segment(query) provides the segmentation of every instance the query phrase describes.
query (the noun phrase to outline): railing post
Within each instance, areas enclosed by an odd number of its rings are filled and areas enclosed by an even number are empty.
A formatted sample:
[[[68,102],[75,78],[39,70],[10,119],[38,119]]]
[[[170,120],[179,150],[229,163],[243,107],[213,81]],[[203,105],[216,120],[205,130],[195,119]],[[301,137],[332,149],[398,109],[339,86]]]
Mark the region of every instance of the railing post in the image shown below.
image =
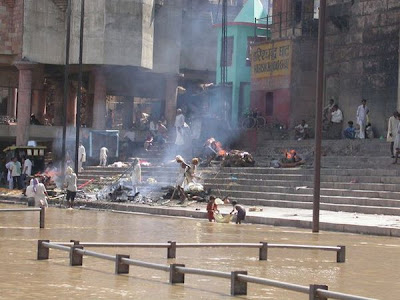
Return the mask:
[[[40,212],[40,228],[45,228],[45,208],[46,207],[42,206]]]
[[[76,240],[70,240],[70,242],[71,242],[75,245],[79,245],[80,243],[80,241]]]
[[[337,246],[340,247],[340,250],[337,251],[337,263],[344,263],[346,259],[346,247],[341,245]]]
[[[169,245],[170,244],[167,249],[167,257],[168,259],[172,258],[176,258],[176,242],[174,241],[168,241]]]
[[[266,242],[259,242],[263,245],[259,248],[259,260],[267,260],[268,258],[268,243]]]
[[[246,271],[234,271],[232,272],[231,273],[231,296],[242,295],[247,295],[247,282],[241,281],[239,279],[237,275],[240,274],[246,275],[249,273]]]
[[[49,258],[49,248],[45,247],[44,248],[43,242],[45,242],[49,243],[51,241],[47,240],[38,240],[38,245],[37,260],[44,260]]]
[[[317,288],[318,289],[328,290],[328,286],[324,285],[317,285],[313,284],[309,286],[309,300],[327,300],[327,298],[323,296],[319,296],[317,292]]]
[[[71,246],[69,254],[70,262],[70,266],[82,266],[83,260],[83,255],[77,252],[76,249],[82,249],[83,251],[83,246],[82,246],[78,244],[73,244],[75,245]]]
[[[185,278],[185,274],[177,271],[176,267],[185,267],[185,265],[183,264],[170,264],[170,270],[169,283],[172,284],[182,283],[183,285]]]
[[[116,254],[115,270],[115,274],[129,274],[129,265],[122,262],[122,258],[130,258],[130,255]]]

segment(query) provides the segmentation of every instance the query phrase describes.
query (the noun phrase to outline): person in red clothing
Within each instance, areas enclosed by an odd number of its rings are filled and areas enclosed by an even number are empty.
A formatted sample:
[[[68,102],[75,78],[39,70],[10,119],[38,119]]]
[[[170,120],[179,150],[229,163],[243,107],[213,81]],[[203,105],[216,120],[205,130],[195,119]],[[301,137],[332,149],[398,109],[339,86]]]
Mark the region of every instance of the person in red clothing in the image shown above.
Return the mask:
[[[207,212],[208,220],[211,222],[215,221],[214,214],[214,212],[219,212],[217,205],[215,203],[215,198],[214,196],[210,196],[209,201],[207,205]]]

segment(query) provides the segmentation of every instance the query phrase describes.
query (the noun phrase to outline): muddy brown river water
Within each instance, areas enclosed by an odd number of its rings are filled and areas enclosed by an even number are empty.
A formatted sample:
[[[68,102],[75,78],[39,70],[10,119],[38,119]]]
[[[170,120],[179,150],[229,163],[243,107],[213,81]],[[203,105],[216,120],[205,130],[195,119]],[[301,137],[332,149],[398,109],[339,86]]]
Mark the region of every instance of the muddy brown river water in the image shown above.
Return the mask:
[[[224,248],[177,249],[177,259],[166,259],[166,249],[93,248],[89,250],[110,254],[130,254],[131,258],[161,264],[182,263],[192,267],[222,271],[246,270],[251,275],[303,285],[314,283],[328,285],[330,290],[379,299],[400,299],[400,238],[394,238],[327,232],[313,234],[308,230],[255,225],[213,224],[203,220],[128,214],[99,211],[72,210],[49,208],[47,212],[46,229],[38,230],[38,213],[0,213],[0,299],[236,299],[308,299],[307,295],[249,283],[247,296],[230,297],[230,280],[186,274],[185,285],[168,285],[168,273],[131,266],[129,275],[114,275],[114,262],[84,256],[83,267],[69,267],[68,252],[50,250],[50,260],[36,261],[38,239],[48,239],[54,241],[68,241],[72,239],[89,242],[165,242],[172,240],[179,242],[267,242],[337,246],[346,245],[346,263],[336,264],[336,253],[313,250],[269,249],[267,261],[258,261],[258,249]],[[0,204],[0,208],[15,208],[19,206]]]

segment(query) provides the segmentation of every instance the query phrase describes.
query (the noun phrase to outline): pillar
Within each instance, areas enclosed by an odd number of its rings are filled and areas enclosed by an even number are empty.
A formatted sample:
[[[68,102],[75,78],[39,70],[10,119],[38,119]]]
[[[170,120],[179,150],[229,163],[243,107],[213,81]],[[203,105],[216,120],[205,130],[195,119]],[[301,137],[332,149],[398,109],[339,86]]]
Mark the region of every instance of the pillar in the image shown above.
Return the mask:
[[[7,106],[7,115],[11,118],[15,119],[16,117],[17,99],[17,97],[18,93],[16,88],[10,88],[9,90],[9,94]]]
[[[133,102],[133,98],[131,97],[124,97],[123,102],[123,127],[124,129],[128,129],[132,128],[133,122],[133,111],[134,107]]]
[[[177,104],[177,95],[178,79],[176,75],[170,75],[165,78],[165,117],[167,121],[169,126],[172,127],[174,124],[176,114]]]
[[[99,67],[93,72],[94,80],[94,88],[93,111],[93,122],[92,126],[94,129],[103,130],[105,129],[106,121],[106,81],[104,73]]]
[[[43,122],[44,114],[45,116],[46,105],[46,101],[44,93],[44,65],[38,65],[33,72],[32,87],[32,99],[31,114],[34,114],[39,121]]]
[[[16,144],[18,146],[26,146],[29,139],[30,119],[31,102],[32,90],[32,71],[36,64],[29,62],[24,62],[22,61],[15,64],[19,71],[18,99],[17,110],[17,121]]]
[[[63,124],[63,83],[61,82],[56,82],[55,85],[55,89],[53,112],[52,120],[54,126],[62,126]]]
[[[399,70],[398,83],[398,90],[397,105],[397,110],[400,111],[400,64],[399,64],[399,68],[398,72]],[[400,50],[399,52],[399,61],[400,63]],[[399,50],[400,48],[400,43],[399,45]],[[400,31],[399,34],[400,36]]]
[[[69,88],[69,94],[67,106],[67,126],[75,126],[76,124],[77,96],[77,87],[74,83],[70,83]]]

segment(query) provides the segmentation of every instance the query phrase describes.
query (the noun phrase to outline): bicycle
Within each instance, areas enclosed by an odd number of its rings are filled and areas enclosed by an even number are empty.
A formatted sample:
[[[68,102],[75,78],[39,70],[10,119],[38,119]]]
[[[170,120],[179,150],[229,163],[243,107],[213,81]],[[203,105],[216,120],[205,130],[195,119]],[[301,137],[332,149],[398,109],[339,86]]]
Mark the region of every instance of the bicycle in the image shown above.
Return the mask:
[[[244,118],[241,123],[241,127],[244,129],[259,128],[264,128],[266,125],[266,119],[260,115],[255,115],[257,116],[249,116]]]

